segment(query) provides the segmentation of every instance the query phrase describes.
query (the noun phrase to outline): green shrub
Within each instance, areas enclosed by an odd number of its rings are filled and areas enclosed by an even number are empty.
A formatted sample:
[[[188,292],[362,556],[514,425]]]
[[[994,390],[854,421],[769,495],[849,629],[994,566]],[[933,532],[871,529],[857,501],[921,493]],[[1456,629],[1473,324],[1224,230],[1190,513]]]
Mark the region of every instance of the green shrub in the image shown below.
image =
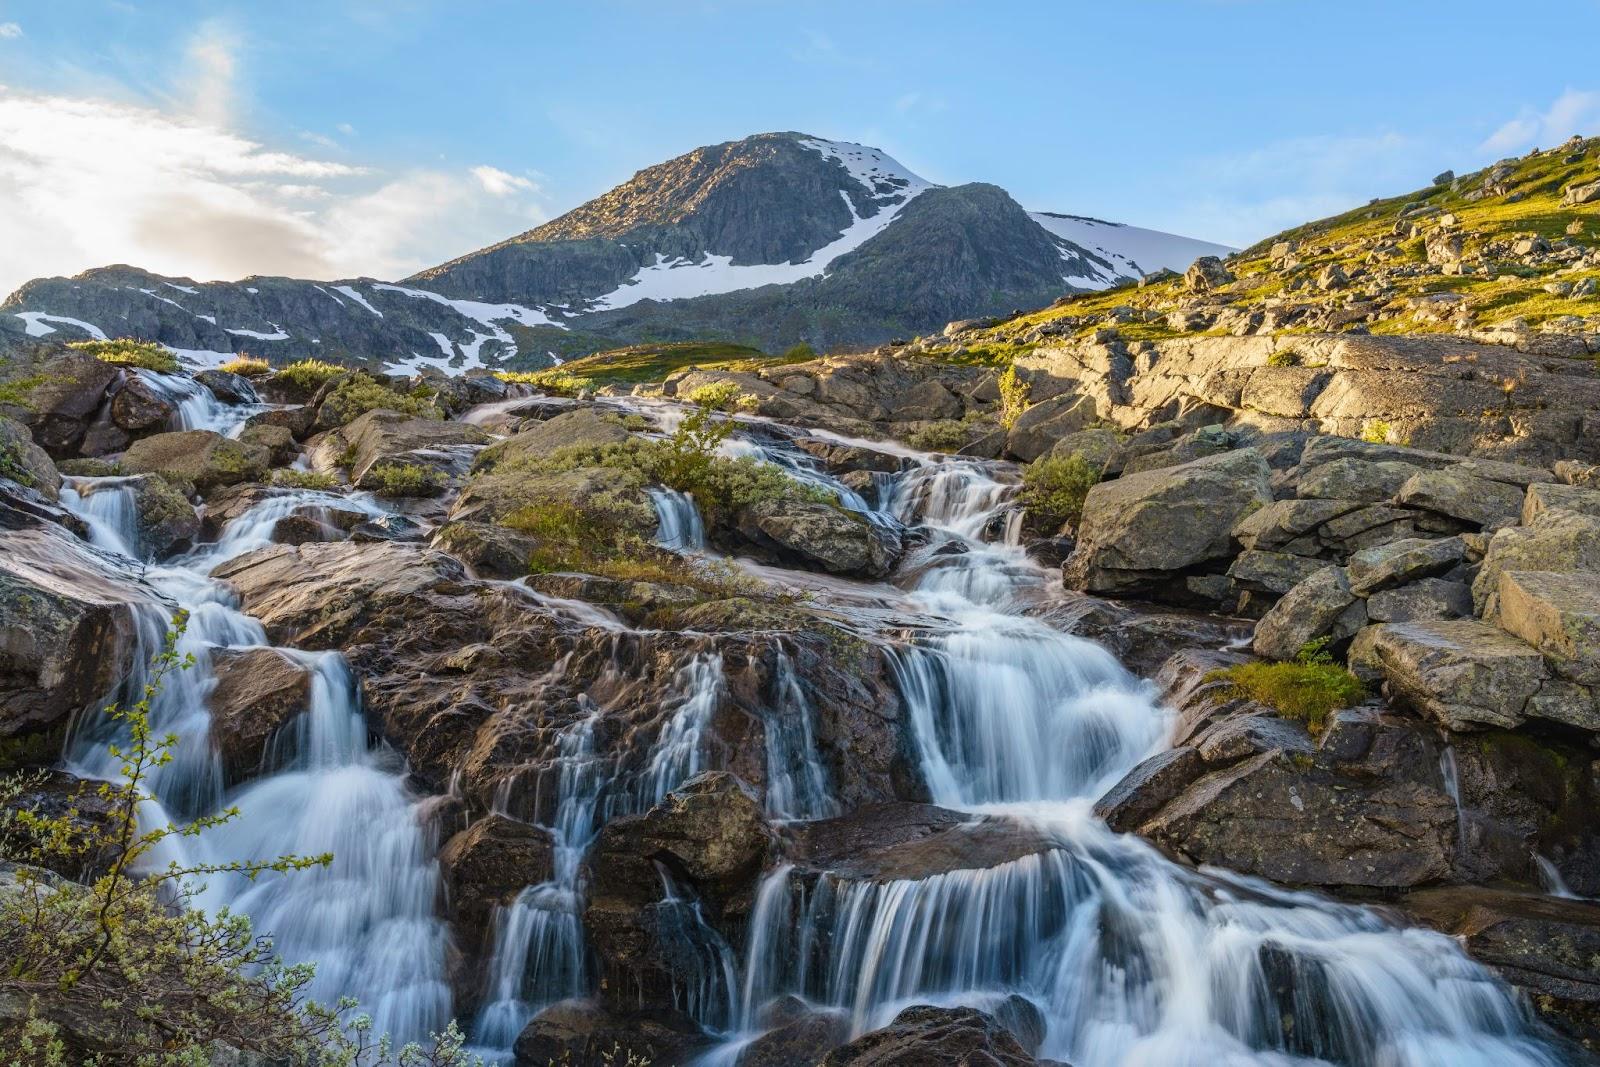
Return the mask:
[[[1267,363],[1268,367],[1295,367],[1300,365],[1301,361],[1299,354],[1291,350],[1280,350],[1272,353],[1268,358]]]
[[[371,410],[384,409],[424,418],[437,419],[443,417],[438,409],[427,399],[402,393],[390,388],[368,375],[358,372],[349,375],[339,382],[323,401],[321,410],[336,425],[344,425]]]
[[[722,411],[753,411],[758,404],[758,398],[742,393],[735,381],[721,380],[699,386],[689,392],[684,399],[699,407]]]
[[[998,377],[997,386],[1000,396],[1000,406],[998,414],[998,420],[1002,428],[1009,431],[1027,408],[1032,387],[1018,373],[1013,363]]]
[[[376,495],[387,498],[405,498],[437,495],[444,487],[444,480],[441,474],[433,468],[415,464],[387,464],[372,468],[367,474],[377,481]]]
[[[1079,453],[1064,457],[1049,455],[1037,459],[1023,468],[1023,485],[1019,498],[1033,526],[1041,530],[1058,531],[1067,524],[1076,524],[1081,518],[1085,500],[1091,488],[1101,480],[1103,471]]]
[[[162,373],[177,373],[180,369],[180,364],[176,356],[161,345],[132,338],[120,338],[111,340],[96,340],[69,342],[68,347],[88,353],[103,362],[131,366]]]
[[[799,342],[784,351],[782,358],[789,361],[800,362],[815,359],[817,354],[814,348],[806,342]]]
[[[295,489],[320,490],[331,490],[337,487],[340,482],[333,475],[314,471],[285,468],[279,468],[270,472],[270,484],[279,487]]]
[[[907,441],[912,447],[923,451],[951,453],[957,452],[969,443],[972,436],[969,424],[955,420],[943,420],[926,424],[909,435]]]
[[[554,395],[571,396],[595,389],[595,379],[576,375],[558,368],[538,371],[496,371],[495,376],[508,383],[528,385],[543,392]]]
[[[350,368],[318,359],[304,359],[289,364],[279,369],[275,377],[304,393],[313,393],[329,380],[348,373]]]
[[[1326,650],[1327,640],[1323,638],[1303,646],[1294,661],[1274,663],[1255,661],[1212,672],[1207,679],[1227,682],[1231,696],[1247,698],[1268,706],[1289,717],[1303,722],[1314,737],[1321,734],[1332,711],[1359,703],[1367,695],[1362,681],[1335,661]]]
[[[267,360],[241,353],[235,358],[220,365],[218,369],[225,372],[247,377],[257,377],[271,373],[271,365]]]

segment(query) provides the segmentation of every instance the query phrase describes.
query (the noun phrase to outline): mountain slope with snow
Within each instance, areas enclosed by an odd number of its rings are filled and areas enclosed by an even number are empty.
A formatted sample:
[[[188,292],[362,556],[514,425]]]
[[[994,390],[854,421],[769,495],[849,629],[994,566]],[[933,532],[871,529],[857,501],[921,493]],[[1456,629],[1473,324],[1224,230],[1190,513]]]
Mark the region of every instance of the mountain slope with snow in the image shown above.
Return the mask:
[[[31,281],[0,306],[0,331],[71,339],[97,332],[159,341],[194,365],[215,364],[242,350],[280,362],[308,356],[351,359],[401,370],[540,366],[618,344],[667,340],[729,340],[775,350],[803,341],[820,348],[869,344],[934,328],[949,319],[994,314],[1051,300],[1065,291],[1104,288],[1162,266],[1183,267],[1196,256],[1227,251],[1210,243],[1074,216],[1025,211],[1000,188],[979,184],[945,187],[932,184],[877,148],[790,132],[765,134],[704,147],[641,171],[622,185],[539,227],[392,284],[365,279],[325,283],[273,277],[209,283],[163,278],[129,267],[104,267],[73,278]]]

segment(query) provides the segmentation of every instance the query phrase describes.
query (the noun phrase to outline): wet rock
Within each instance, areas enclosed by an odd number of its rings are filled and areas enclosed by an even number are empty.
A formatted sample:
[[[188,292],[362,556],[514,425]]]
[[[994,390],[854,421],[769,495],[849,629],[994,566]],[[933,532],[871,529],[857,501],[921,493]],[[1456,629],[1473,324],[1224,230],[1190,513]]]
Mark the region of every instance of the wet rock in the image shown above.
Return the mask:
[[[258,397],[254,387],[248,379],[240,375],[218,369],[205,369],[194,374],[194,380],[207,388],[223,403],[238,405],[258,403]]]
[[[62,477],[48,454],[35,443],[27,427],[0,414],[0,478],[8,479],[38,492],[48,501],[56,501]]]
[[[1134,768],[1096,802],[1093,812],[1113,830],[1124,833],[1135,832],[1205,773],[1205,764],[1194,746],[1183,746],[1166,750],[1148,758]]]
[[[877,578],[890,573],[904,549],[897,531],[871,522],[862,515],[827,504],[793,503],[774,501],[758,503],[742,510],[737,517],[737,531],[750,542],[783,560],[841,575]]]
[[[971,1008],[943,1008],[921,1005],[903,1009],[889,1026],[867,1034],[827,1054],[818,1067],[926,1067],[931,1064],[948,1064],[954,1067],[1035,1067],[1037,1061],[1023,1047],[1015,1035],[991,1016]]]
[[[800,1004],[787,1020],[771,1020],[769,1030],[739,1052],[736,1067],[813,1067],[822,1056],[846,1043],[852,1028],[848,1015],[838,1011],[810,1011]]]
[[[277,426],[289,430],[296,440],[304,438],[310,433],[315,417],[314,408],[303,405],[271,409],[248,416],[247,426]]]
[[[221,757],[225,778],[230,784],[246,780],[263,767],[279,765],[294,753],[293,738],[285,738],[281,744],[271,744],[281,729],[308,708],[311,697],[311,675],[304,665],[272,648],[224,649],[213,651],[211,656],[217,684],[206,699],[211,714],[210,741]]]
[[[1418,891],[1405,897],[1401,906],[1417,919],[1459,940],[1467,953],[1523,992],[1536,1013],[1558,1032],[1583,1045],[1591,1054],[1600,1049],[1600,917],[1600,904],[1478,887],[1450,887]]]
[[[1457,537],[1437,539],[1408,538],[1362,550],[1349,557],[1346,572],[1351,591],[1357,595],[1364,596],[1425,578],[1440,576],[1450,571],[1465,558],[1465,544]]]
[[[1064,569],[1068,586],[1090,592],[1121,593],[1150,588],[1169,575],[1229,555],[1232,546],[1231,529],[1243,516],[1271,501],[1270,471],[1259,452],[1243,449],[1173,467],[1131,475],[1095,485],[1086,498],[1076,550]]]
[[[614,1009],[589,1000],[568,1000],[553,1004],[534,1017],[514,1043],[515,1067],[549,1067],[553,1064],[574,1067],[624,1067],[631,1060],[654,1067],[689,1067],[707,1043],[699,1026],[684,1013],[665,1008],[646,1010]]]
[[[53,762],[59,754],[72,716],[105,696],[129,668],[137,648],[137,632],[130,604],[154,604],[155,596],[132,575],[120,573],[106,561],[83,550],[81,542],[61,527],[46,523],[33,528],[0,530],[0,715],[0,769]]]
[[[115,425],[131,434],[168,426],[177,414],[177,406],[165,392],[140,375],[129,372],[121,386],[111,395],[110,416]]]
[[[209,430],[185,430],[152,435],[135,442],[122,457],[121,466],[129,472],[159,474],[178,484],[190,486],[203,496],[223,487],[259,480],[270,465],[270,456],[265,448],[230,439]]]
[[[1480,527],[1517,518],[1523,509],[1524,492],[1520,487],[1466,474],[1458,468],[1418,472],[1401,485],[1395,495],[1396,503],[1436,512]]]
[[[298,445],[290,429],[285,426],[266,423],[260,423],[247,426],[237,437],[244,443],[261,446],[267,450],[274,465],[282,465],[292,462],[299,450]]]
[[[513,579],[526,575],[538,542],[533,538],[497,525],[469,521],[449,523],[438,530],[431,541],[432,547],[449,553],[468,565],[481,578]]]
[[[137,548],[144,558],[160,560],[193,546],[200,538],[201,522],[194,507],[184,495],[164,478],[156,475],[144,475],[128,480],[133,491],[138,537]]]
[[[1352,592],[1346,573],[1342,568],[1330,567],[1318,571],[1298,584],[1273,605],[1257,624],[1251,646],[1256,654],[1268,659],[1292,660],[1307,643],[1320,638],[1328,638],[1331,644],[1338,644],[1354,636],[1366,622],[1365,603]]]
[[[990,868],[1053,849],[1056,843],[1044,832],[1028,824],[999,817],[975,817],[926,804],[908,803],[865,804],[842,816],[789,826],[783,846],[784,860],[811,874],[826,872],[838,878],[879,882],[900,879],[921,879],[953,871]]]
[[[468,374],[459,376],[445,377],[432,382],[435,392],[432,400],[448,415],[454,417],[477,405],[502,401],[513,395],[509,384],[489,374]]]
[[[551,833],[542,827],[490,813],[450,838],[439,851],[440,870],[446,889],[448,911],[463,944],[474,956],[490,950],[491,922],[495,907],[510,905],[524,888],[550,881],[555,866]]]

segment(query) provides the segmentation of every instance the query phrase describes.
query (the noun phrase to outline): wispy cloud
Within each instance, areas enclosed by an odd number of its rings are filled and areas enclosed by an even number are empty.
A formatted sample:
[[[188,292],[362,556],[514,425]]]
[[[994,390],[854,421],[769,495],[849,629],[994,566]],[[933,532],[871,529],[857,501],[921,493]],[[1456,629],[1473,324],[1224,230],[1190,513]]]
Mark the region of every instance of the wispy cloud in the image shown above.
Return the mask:
[[[17,22],[0,22],[0,39],[17,39],[23,37],[23,29]]]
[[[188,113],[202,121],[220,126],[228,123],[233,115],[238,52],[241,46],[240,39],[230,27],[215,19],[201,24],[186,45],[183,82]]]
[[[184,113],[99,99],[27,94],[0,88],[0,233],[0,294],[35,276],[73,273],[117,261],[137,264],[159,272],[204,278],[235,278],[254,273],[322,277],[356,276],[399,277],[544,219],[535,182],[490,167],[417,169],[397,173],[270,148],[225,126]]]
[[[1479,147],[1483,151],[1498,154],[1518,153],[1539,146],[1547,147],[1560,143],[1575,134],[1591,134],[1600,128],[1600,92],[1568,88],[1546,108],[1525,107],[1519,115],[1498,127]]]

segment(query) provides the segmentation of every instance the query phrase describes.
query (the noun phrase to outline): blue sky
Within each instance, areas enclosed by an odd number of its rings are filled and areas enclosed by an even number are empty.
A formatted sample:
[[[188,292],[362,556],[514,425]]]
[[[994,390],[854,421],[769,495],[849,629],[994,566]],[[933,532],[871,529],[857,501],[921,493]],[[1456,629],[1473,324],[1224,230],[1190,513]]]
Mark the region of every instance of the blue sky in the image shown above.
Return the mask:
[[[69,273],[113,259],[206,278],[258,272],[398,275],[549,219],[647,166],[698,145],[789,128],[879,146],[934,182],[994,181],[1031,208],[1087,214],[1238,244],[1370,198],[1416,187],[1447,166],[1461,170],[1600,126],[1600,77],[1561,43],[1600,40],[1600,6],[1588,0],[1523,4],[1265,0],[1122,0],[1116,3],[800,2],[305,0],[235,3],[177,0],[0,0],[0,235],[0,292],[37,273]]]

